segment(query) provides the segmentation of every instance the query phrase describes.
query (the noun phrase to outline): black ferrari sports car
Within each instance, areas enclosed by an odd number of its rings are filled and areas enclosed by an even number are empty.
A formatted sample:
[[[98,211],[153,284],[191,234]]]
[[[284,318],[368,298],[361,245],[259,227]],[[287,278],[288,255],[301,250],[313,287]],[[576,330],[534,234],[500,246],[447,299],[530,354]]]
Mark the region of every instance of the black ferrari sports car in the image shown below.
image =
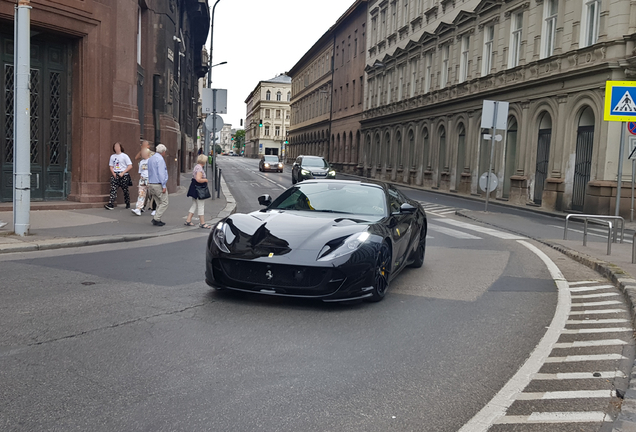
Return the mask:
[[[420,204],[408,198],[390,184],[372,182],[340,180],[307,180],[288,189],[274,200],[268,195],[259,196],[259,203],[266,208],[247,214],[234,214],[221,220],[213,229],[207,242],[206,271],[206,284],[219,289],[228,289],[272,295],[321,299],[332,302],[359,299],[378,301],[383,299],[391,281],[407,266],[422,267],[425,253],[427,226],[426,214]]]

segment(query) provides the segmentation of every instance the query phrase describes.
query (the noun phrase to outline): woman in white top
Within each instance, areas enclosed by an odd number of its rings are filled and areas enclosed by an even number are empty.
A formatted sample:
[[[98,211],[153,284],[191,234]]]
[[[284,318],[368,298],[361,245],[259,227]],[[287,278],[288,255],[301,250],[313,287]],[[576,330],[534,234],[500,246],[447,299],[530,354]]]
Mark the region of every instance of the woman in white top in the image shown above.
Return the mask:
[[[141,159],[139,163],[139,171],[140,177],[138,187],[138,196],[136,208],[130,210],[140,217],[143,210],[147,193],[148,185],[148,159],[150,156],[150,152],[148,148],[142,148],[141,152]]]
[[[106,209],[113,210],[114,206],[113,204],[117,195],[117,188],[121,186],[124,196],[127,210],[130,208],[130,198],[128,189],[129,183],[131,183],[130,175],[127,173],[133,168],[132,163],[128,155],[124,151],[123,146],[118,142],[113,145],[114,154],[110,158],[109,165],[111,173],[111,177],[110,181],[111,187],[109,201],[105,206]]]
[[[204,208],[205,201],[197,198],[196,191],[194,188],[194,182],[200,183],[208,183],[205,171],[203,168],[207,162],[207,158],[204,154],[197,157],[197,163],[194,168],[192,176],[193,182],[187,194],[188,197],[192,197],[193,201],[185,223],[186,226],[195,226],[192,221],[195,211],[199,217],[199,227],[205,229],[210,229],[211,225],[205,223]]]

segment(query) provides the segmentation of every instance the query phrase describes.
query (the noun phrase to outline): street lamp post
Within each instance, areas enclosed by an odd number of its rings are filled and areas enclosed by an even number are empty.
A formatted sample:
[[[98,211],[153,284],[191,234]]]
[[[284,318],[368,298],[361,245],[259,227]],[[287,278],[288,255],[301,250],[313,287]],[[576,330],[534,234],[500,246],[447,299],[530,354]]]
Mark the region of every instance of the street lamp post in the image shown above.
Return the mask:
[[[210,30],[210,50],[208,75],[207,84],[207,88],[211,88],[212,78],[212,68],[217,65],[212,66],[213,52],[213,39],[214,19],[215,11],[216,7],[220,0],[216,0],[216,1],[212,9],[211,17]],[[212,162],[211,164],[213,176],[212,181],[212,197],[214,197],[214,192],[216,189],[216,153],[214,148],[212,148]],[[209,155],[210,145],[210,133],[205,126],[205,141],[204,139],[206,155]],[[225,64],[226,62],[217,64]],[[212,132],[215,133],[216,131]]]

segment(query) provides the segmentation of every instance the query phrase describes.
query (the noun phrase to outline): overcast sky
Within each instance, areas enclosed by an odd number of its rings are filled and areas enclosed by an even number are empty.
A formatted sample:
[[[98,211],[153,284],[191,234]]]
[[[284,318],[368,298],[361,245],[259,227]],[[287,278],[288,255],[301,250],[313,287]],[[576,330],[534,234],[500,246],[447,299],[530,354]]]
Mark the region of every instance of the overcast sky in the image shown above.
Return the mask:
[[[291,69],[300,59],[355,1],[353,0],[322,0],[318,2],[306,0],[220,0],[215,9],[214,32],[213,65],[227,60],[228,64],[215,67],[212,71],[213,88],[228,89],[228,113],[221,115],[225,123],[231,123],[233,128],[241,129],[240,120],[246,117],[246,106],[244,102],[259,81],[268,80]],[[209,5],[213,6],[216,0],[209,0]]]

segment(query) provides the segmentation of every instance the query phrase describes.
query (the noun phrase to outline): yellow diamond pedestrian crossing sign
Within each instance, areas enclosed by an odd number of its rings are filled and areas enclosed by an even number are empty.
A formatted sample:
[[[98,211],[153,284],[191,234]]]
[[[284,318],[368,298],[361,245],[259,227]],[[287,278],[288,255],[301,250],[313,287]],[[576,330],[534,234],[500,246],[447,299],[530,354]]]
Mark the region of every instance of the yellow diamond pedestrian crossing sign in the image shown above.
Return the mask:
[[[636,81],[606,81],[606,88],[604,118],[605,121],[636,121]]]

